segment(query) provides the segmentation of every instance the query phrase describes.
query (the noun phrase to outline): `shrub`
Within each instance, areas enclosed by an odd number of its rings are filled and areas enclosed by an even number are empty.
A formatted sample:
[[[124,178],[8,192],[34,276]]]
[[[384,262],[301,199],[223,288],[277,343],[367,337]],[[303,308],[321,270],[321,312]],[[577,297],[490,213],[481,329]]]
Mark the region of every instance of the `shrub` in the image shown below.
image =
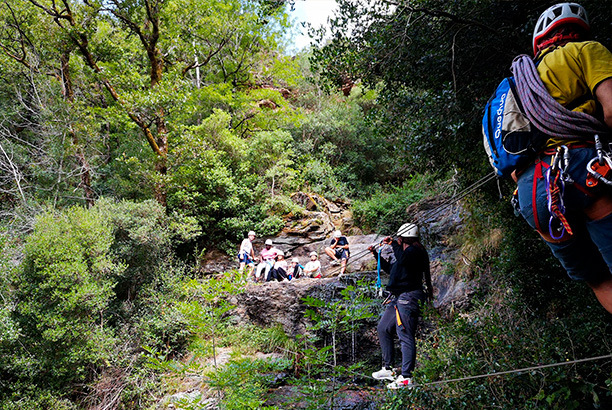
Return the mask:
[[[410,205],[428,196],[432,196],[436,192],[435,179],[430,173],[425,175],[417,175],[407,180],[401,187],[390,187],[383,189],[378,189],[370,196],[364,199],[355,200],[353,206],[353,214],[357,224],[366,230],[374,232],[393,232],[406,221],[406,208]]]
[[[48,211],[38,217],[34,231],[27,239],[24,259],[16,275],[14,283],[16,300],[15,319],[21,330],[12,365],[4,363],[17,378],[26,377],[34,380],[42,386],[48,386],[62,390],[68,384],[85,380],[92,364],[99,363],[107,358],[110,345],[114,343],[113,331],[108,326],[108,309],[113,297],[114,278],[122,274],[126,267],[110,259],[110,249],[113,241],[112,230],[100,209],[87,210],[76,206],[62,213]]]

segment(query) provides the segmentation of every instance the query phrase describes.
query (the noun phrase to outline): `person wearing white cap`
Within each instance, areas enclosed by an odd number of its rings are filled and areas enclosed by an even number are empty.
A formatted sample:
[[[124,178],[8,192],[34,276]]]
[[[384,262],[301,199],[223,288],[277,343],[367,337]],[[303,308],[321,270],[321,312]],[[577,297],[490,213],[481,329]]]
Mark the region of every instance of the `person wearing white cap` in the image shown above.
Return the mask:
[[[289,281],[287,273],[288,269],[288,263],[284,256],[284,251],[280,250],[279,249],[276,257],[276,261],[273,267],[270,271],[266,281],[270,281],[275,279],[280,282],[281,281]]]
[[[254,268],[254,262],[255,258],[253,245],[252,242],[255,238],[256,235],[254,231],[250,231],[245,239],[242,241],[238,255],[239,262],[240,264],[239,268],[239,272],[242,274],[244,270],[245,266],[248,266],[247,278],[250,276]]]
[[[382,353],[383,366],[381,370],[373,373],[372,377],[376,379],[393,381],[387,387],[393,389],[408,387],[412,384],[411,377],[415,366],[416,354],[416,345],[415,336],[420,310],[420,304],[428,297],[433,298],[430,274],[429,258],[427,251],[419,241],[419,232],[416,224],[408,223],[401,226],[397,233],[397,241],[393,241],[391,237],[386,237],[382,242],[392,247],[395,260],[393,264],[384,258],[380,258],[381,268],[389,273],[389,279],[386,289],[392,295],[388,298],[387,307],[377,327]],[[393,369],[394,339],[397,334],[399,339],[402,356],[401,374],[396,375]],[[371,245],[369,249],[377,259],[380,248]],[[427,297],[424,291],[424,281],[427,288]]]
[[[304,274],[306,277],[317,278],[322,278],[321,271],[321,264],[319,260],[318,261],[318,256],[317,252],[313,251],[310,254],[310,260],[304,268]]]
[[[332,264],[339,265],[337,264],[341,264],[340,275],[344,274],[348,260],[350,256],[349,245],[348,241],[346,237],[342,235],[340,230],[335,230],[330,246],[325,248],[325,252],[332,260]]]
[[[289,280],[296,279],[300,278],[303,272],[304,268],[299,262],[299,258],[295,257],[291,260],[291,265],[289,269],[289,273],[288,278]]]
[[[257,266],[255,274],[255,281],[262,281],[266,280],[270,270],[274,265],[276,257],[278,253],[278,249],[272,247],[273,243],[271,239],[267,239],[265,242],[265,246],[260,253],[260,262]]]

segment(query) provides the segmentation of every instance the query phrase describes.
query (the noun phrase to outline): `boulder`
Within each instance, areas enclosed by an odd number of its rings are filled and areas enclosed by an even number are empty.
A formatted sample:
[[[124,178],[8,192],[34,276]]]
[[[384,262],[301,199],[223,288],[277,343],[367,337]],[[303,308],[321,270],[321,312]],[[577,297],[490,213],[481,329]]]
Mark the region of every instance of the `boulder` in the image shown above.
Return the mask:
[[[335,277],[318,279],[302,278],[288,282],[278,282],[274,281],[263,283],[252,283],[248,285],[246,291],[236,296],[234,301],[236,306],[232,314],[237,324],[247,322],[266,327],[280,324],[285,332],[293,337],[299,334],[305,335],[310,333],[312,325],[304,315],[308,307],[304,302],[304,298],[308,296],[331,302],[338,300],[341,296],[341,292],[349,284],[354,285],[358,279],[362,278],[374,285],[376,278],[376,274],[370,271],[350,275],[340,278]],[[362,288],[361,291],[369,293],[374,298],[375,289],[371,288]]]

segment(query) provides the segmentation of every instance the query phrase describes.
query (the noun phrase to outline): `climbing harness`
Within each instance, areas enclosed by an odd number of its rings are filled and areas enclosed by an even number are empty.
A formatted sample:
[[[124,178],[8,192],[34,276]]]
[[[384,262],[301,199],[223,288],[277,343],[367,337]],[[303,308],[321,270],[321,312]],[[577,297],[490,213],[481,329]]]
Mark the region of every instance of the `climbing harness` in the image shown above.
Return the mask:
[[[598,185],[599,180],[600,181],[607,185],[612,185],[612,181],[610,180],[612,172],[612,161],[608,153],[603,150],[603,145],[601,142],[599,135],[595,135],[595,147],[598,155],[591,160],[586,167],[588,174],[586,182],[587,187],[592,188]]]
[[[566,169],[569,162],[569,150],[565,145],[558,148],[551,162],[551,166],[545,171],[546,189],[548,209],[550,214],[549,225],[549,233],[553,240],[560,240],[566,232],[569,236],[574,234],[565,216],[565,207],[563,198],[565,189],[565,182],[572,179],[567,174]],[[555,232],[561,232],[556,236]],[[561,176],[565,174],[565,179]],[[562,151],[565,154],[561,155]]]

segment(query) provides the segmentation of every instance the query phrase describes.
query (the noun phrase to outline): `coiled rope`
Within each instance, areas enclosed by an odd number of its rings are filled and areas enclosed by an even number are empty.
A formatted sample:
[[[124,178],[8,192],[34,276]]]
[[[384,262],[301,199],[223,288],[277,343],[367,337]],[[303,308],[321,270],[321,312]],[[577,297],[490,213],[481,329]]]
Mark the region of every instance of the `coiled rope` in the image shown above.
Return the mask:
[[[511,69],[515,78],[518,92],[524,108],[525,115],[537,129],[551,136],[565,139],[592,138],[595,133],[606,134],[606,128],[601,122],[591,115],[582,112],[572,111],[564,107],[552,97],[542,82],[532,58],[526,55],[519,55],[513,61]]]

